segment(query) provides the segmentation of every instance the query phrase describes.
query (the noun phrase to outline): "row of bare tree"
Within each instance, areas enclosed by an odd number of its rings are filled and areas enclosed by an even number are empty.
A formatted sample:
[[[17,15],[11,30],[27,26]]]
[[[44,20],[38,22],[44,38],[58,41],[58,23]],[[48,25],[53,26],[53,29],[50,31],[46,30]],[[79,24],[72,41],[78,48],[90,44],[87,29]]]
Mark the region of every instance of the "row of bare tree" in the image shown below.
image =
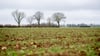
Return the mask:
[[[31,26],[35,18],[36,21],[37,19],[38,26],[39,28],[41,19],[43,19],[43,13],[39,11],[38,10],[35,14],[27,18],[27,19],[28,22]],[[23,20],[26,16],[24,12],[20,12],[17,10],[12,12],[12,16],[13,16],[18,25],[19,28],[22,20],[22,18]],[[54,13],[51,18],[48,18],[49,23],[50,25],[50,21],[53,20],[56,22],[57,22],[58,27],[60,27],[60,24],[61,20],[66,18],[64,14],[59,12],[55,13]]]

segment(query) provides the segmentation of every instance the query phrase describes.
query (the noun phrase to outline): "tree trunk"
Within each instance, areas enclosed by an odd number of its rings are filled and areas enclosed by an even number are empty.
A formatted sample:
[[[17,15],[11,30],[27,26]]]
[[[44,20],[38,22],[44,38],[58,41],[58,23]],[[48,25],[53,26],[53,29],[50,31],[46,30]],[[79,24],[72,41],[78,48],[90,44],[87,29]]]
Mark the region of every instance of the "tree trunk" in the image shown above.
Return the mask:
[[[60,27],[60,22],[58,20],[57,24],[58,22],[58,27]]]
[[[38,27],[40,27],[40,19],[38,22]]]
[[[18,27],[20,27],[20,21],[18,24]]]

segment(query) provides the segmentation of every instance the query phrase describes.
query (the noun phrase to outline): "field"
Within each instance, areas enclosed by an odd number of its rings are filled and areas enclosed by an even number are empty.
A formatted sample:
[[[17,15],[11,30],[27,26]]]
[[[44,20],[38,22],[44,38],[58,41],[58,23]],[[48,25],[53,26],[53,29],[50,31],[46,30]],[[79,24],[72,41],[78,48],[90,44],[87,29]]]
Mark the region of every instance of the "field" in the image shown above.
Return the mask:
[[[99,56],[100,54],[100,28],[0,28],[0,56]]]

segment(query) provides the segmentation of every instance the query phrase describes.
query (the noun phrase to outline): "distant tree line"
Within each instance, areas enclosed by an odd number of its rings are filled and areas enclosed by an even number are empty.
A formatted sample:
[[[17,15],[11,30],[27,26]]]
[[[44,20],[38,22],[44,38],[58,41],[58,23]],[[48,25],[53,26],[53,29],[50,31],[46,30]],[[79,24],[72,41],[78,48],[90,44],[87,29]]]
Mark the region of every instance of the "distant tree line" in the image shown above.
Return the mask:
[[[85,24],[81,23],[83,24],[71,24],[61,25],[61,27],[100,27],[100,25],[96,24],[91,24],[87,25],[89,24]],[[49,24],[50,23],[41,23],[40,27],[57,27],[59,26],[53,23]],[[14,28],[18,27],[17,25],[13,25],[9,24],[4,25],[0,24],[0,28],[7,27]],[[21,25],[20,27],[38,27],[38,24],[30,24],[32,25],[28,24],[26,25]]]
[[[39,27],[59,27],[55,24],[51,23],[51,25],[50,25],[46,23],[41,23],[41,25]],[[0,24],[0,28],[7,27],[14,28],[19,26],[17,25],[6,24],[4,25]],[[28,24],[26,25],[22,25],[19,27],[38,27],[38,25],[39,24],[30,24],[32,25]]]
[[[83,23],[79,24],[68,24],[65,26],[70,27],[100,27],[100,25],[96,24],[86,24]]]

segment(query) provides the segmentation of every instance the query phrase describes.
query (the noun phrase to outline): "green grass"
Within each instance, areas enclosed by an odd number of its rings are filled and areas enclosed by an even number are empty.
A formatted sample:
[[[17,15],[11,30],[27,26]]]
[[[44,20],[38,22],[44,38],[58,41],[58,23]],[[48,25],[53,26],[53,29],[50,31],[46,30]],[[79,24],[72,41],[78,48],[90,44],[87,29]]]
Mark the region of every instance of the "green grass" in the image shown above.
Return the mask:
[[[99,56],[100,54],[100,28],[30,28],[32,29],[28,28],[0,28],[0,56],[28,56],[30,55],[35,56],[39,55],[37,56],[66,56],[64,55],[69,56]],[[4,47],[6,47],[6,49],[1,49]]]

